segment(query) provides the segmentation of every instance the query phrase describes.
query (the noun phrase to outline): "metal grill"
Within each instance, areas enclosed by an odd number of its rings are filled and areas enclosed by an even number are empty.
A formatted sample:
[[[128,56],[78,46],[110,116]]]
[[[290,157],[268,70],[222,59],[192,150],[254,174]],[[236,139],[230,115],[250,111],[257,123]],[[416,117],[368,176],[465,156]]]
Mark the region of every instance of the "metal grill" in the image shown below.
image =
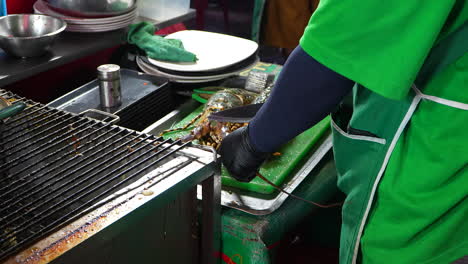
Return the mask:
[[[0,95],[12,101],[21,100],[28,104],[28,108],[18,115],[0,123],[0,259],[7,257],[27,245],[50,233],[79,216],[85,211],[91,208],[101,200],[134,182],[158,166],[175,158],[187,144],[176,141],[165,141],[161,139],[92,119],[54,109],[19,97],[9,92],[0,89]]]

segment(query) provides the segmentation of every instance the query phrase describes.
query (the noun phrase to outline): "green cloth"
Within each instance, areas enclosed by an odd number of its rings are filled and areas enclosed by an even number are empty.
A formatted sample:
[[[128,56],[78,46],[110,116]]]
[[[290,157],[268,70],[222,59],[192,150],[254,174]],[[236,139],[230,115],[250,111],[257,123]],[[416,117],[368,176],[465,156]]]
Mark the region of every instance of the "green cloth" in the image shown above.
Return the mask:
[[[384,2],[371,0],[353,1],[323,0],[313,15],[301,41],[301,47],[314,58],[323,64],[344,76],[361,84],[365,87],[384,96],[395,99],[401,99],[406,96],[413,82],[429,51],[434,44],[438,37],[442,37],[462,24],[468,17],[468,9],[467,0],[435,0],[425,1],[423,5],[418,1],[410,1],[388,0]],[[433,81],[426,89],[427,93],[433,95],[464,102],[468,102],[468,93],[460,93],[458,89],[466,84],[466,75],[468,71],[468,54],[456,62],[461,66],[446,70],[447,74]],[[450,85],[438,85],[447,81]]]
[[[260,42],[260,33],[262,21],[266,0],[255,0],[254,3],[254,7],[252,17],[251,35],[251,39],[256,42]]]
[[[148,57],[156,60],[176,62],[195,62],[197,59],[196,55],[185,50],[182,41],[175,39],[169,39],[154,35],[155,28],[152,24],[145,22],[130,25],[129,31],[127,37],[128,43],[134,44],[144,51],[145,51]]]
[[[468,212],[468,151],[468,111],[452,108],[429,101],[423,100],[418,106],[409,124],[399,139],[377,190],[376,196],[361,239],[362,263],[449,263],[468,253],[468,225],[466,219]],[[306,52],[324,65],[370,90],[387,98],[401,100],[408,99],[410,89],[426,57],[433,46],[468,19],[468,0],[454,0],[406,1],[392,0],[382,1],[366,0],[356,1],[322,0],[301,40],[301,46]],[[468,53],[430,80],[426,87],[418,87],[426,94],[468,104]],[[357,122],[353,115],[353,128],[370,131],[380,137],[386,130],[387,125],[376,126],[376,120],[380,120],[387,109],[381,105],[370,110],[369,106],[363,106],[361,110],[367,108],[366,113],[355,113],[368,117],[368,124]],[[352,151],[353,156],[358,156],[359,151]],[[369,124],[374,124],[371,130]]]

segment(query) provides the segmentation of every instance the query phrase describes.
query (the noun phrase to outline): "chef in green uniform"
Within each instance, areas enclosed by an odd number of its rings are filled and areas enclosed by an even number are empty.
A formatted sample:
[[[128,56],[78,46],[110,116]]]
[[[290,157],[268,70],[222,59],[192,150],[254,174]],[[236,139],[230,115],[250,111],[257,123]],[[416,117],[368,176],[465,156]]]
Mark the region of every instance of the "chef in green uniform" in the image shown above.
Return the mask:
[[[338,186],[347,196],[342,212],[340,263],[451,263],[468,255],[468,11],[468,0],[430,0],[426,1],[374,0],[321,0],[298,46],[286,63],[269,98],[249,126],[231,133],[222,143],[220,151],[223,163],[233,177],[241,181],[248,181],[255,177],[255,172],[271,152],[323,118],[327,114],[332,113],[333,148],[338,174]],[[346,115],[340,102],[352,90],[353,98],[352,115]]]

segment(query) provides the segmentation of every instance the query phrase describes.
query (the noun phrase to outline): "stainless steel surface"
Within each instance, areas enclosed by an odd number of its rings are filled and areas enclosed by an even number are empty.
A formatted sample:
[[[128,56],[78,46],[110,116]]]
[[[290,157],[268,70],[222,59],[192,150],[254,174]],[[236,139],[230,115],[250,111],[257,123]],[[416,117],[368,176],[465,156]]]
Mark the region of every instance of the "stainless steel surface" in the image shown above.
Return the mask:
[[[104,108],[100,106],[99,83],[97,79],[92,81],[49,103],[50,106],[70,112],[78,114],[88,109],[97,109],[118,115],[120,118],[118,125],[140,131],[149,126],[170,112],[175,108],[176,104],[171,86],[166,79],[159,78],[127,69],[121,69],[122,104],[114,108]]]
[[[79,114],[85,116],[86,116],[97,119],[98,120],[102,120],[94,117],[93,114],[101,115],[105,117],[106,118],[111,118],[110,122],[106,120],[107,123],[111,123],[114,124],[120,121],[120,117],[114,114],[102,111],[95,109],[88,109]]]
[[[115,31],[102,33],[100,34],[61,34],[57,40],[48,56],[37,57],[29,60],[18,60],[5,54],[4,52],[0,51],[0,87],[2,87],[48,70],[65,64],[77,59],[94,54],[99,51],[108,48],[114,47],[119,44],[124,44],[125,34],[125,30],[117,30]],[[153,21],[155,27],[159,29],[178,23],[186,21],[195,17],[195,10],[191,9],[188,13],[165,21]]]
[[[215,257],[220,250],[221,232],[221,177],[218,163],[216,171],[218,173],[204,181],[201,185],[203,198],[202,201],[202,217],[203,221],[202,230],[202,253],[201,263],[212,264],[218,263]],[[214,158],[216,161],[216,153],[213,149]]]
[[[273,195],[260,195],[255,193],[224,187],[221,194],[222,205],[240,210],[253,215],[266,215],[271,213],[278,209],[289,197],[287,194],[281,192]],[[291,180],[281,186],[285,191],[290,193],[294,191],[310,173],[322,159],[332,148],[332,138],[329,134],[318,146],[317,148],[313,149],[307,157],[303,165],[297,168],[293,173]],[[199,191],[199,198],[200,196],[200,189]]]
[[[193,261],[199,259],[199,246],[200,240],[198,220],[198,215],[193,203],[197,201],[194,195],[193,187],[187,192],[182,193],[173,201],[158,203],[158,201],[150,201],[125,216],[116,222],[100,231],[96,234],[51,262],[51,264],[111,264],[150,263],[166,263],[160,260],[170,260],[170,263],[201,263]],[[86,236],[94,226],[90,224],[84,231],[78,232],[71,236],[70,243],[73,237]],[[109,213],[111,217],[123,209],[129,208],[125,205]],[[138,199],[144,195],[140,194],[134,197]],[[164,194],[153,199],[164,198]],[[100,220],[93,223],[99,224]]]
[[[165,116],[148,127],[141,132],[146,133],[152,133],[158,135],[164,131],[171,128],[173,124],[175,124],[181,120],[184,117],[191,113],[195,109],[200,106],[200,103],[194,100],[190,100],[188,101],[169,113]]]
[[[2,185],[0,195],[0,211],[5,212],[0,220],[1,227],[10,226],[0,235],[1,243],[14,235],[15,243],[11,249],[8,244],[0,243],[1,257],[7,256],[21,248],[22,252],[8,259],[5,263],[47,263],[56,258],[75,247],[89,246],[88,239],[94,241],[99,240],[102,246],[111,244],[115,241],[129,245],[135,240],[123,240],[119,236],[124,229],[132,233],[136,223],[143,221],[145,215],[177,198],[180,194],[189,190],[213,175],[217,170],[212,152],[169,141],[162,142],[155,137],[84,118],[26,100],[29,106],[26,113],[12,119],[5,126],[21,131],[3,135],[0,144],[2,157],[6,162],[0,164],[4,173],[0,181],[12,181],[13,189]],[[81,185],[99,173],[106,177],[112,177],[119,183],[107,181],[85,186]],[[0,90],[0,95],[23,100],[9,92]],[[72,223],[59,230],[48,229],[52,226],[63,226],[64,223]],[[107,245],[106,251],[111,255],[104,256],[108,260],[115,255]],[[160,151],[168,151],[165,156],[153,161],[149,160],[160,156]],[[61,185],[67,177],[73,185]],[[80,191],[74,194],[66,192],[79,187]],[[71,213],[79,213],[79,217],[68,218]],[[127,256],[126,250],[121,250],[119,256]],[[89,255],[93,261],[86,263],[103,263],[93,260],[94,255]],[[115,166],[125,169],[118,174]],[[90,194],[96,190],[104,191],[100,194]],[[69,205],[72,211],[61,211]],[[23,230],[29,227],[33,228],[30,233]],[[16,213],[26,208],[26,212],[16,215]],[[153,252],[144,252],[145,256],[151,256]],[[135,262],[145,263],[140,257]],[[57,263],[76,263],[74,262],[61,262],[59,258]],[[221,194],[212,193],[214,198]],[[127,261],[113,263],[131,263]],[[28,140],[21,140],[25,135]],[[135,177],[138,173],[141,177]]]
[[[136,0],[45,0],[46,3],[51,7],[74,16],[85,17],[100,17],[113,16],[121,14],[128,12],[136,7]]]
[[[98,79],[101,80],[109,80],[120,79],[120,66],[115,64],[106,64],[99,66],[97,69],[98,75]]]
[[[275,78],[275,74],[268,73],[266,72],[258,71],[252,70],[254,71],[250,71],[247,80],[246,79],[245,89],[251,91],[259,93],[265,89],[269,86],[273,84]]]
[[[120,66],[113,64],[107,64],[99,66],[97,69],[99,83],[100,93],[100,99],[101,105],[105,108],[110,108],[120,106],[122,102],[121,82],[120,73]]]
[[[30,264],[57,263],[149,263],[137,258],[156,252],[144,252],[140,250],[149,244],[161,248],[165,248],[159,237],[164,237],[164,243],[170,243],[170,231],[166,230],[157,237],[153,237],[146,240],[142,237],[127,237],[123,237],[122,232],[129,236],[133,233],[138,233],[142,230],[147,233],[153,233],[156,222],[135,227],[136,221],[142,221],[154,212],[159,213],[159,217],[166,217],[167,210],[163,207],[181,194],[211,177],[216,170],[212,153],[197,148],[186,148],[177,158],[153,171],[128,187],[111,195],[93,208],[87,211],[86,215],[74,221],[41,240],[35,243],[9,259],[4,264],[11,264],[26,263]],[[88,261],[68,262],[59,257],[65,253]],[[177,254],[184,254],[185,248],[180,248],[181,245],[172,245],[177,247]],[[128,247],[116,253],[115,248],[122,244]],[[127,251],[131,247],[138,247],[139,250],[134,250]],[[210,238],[206,243],[217,243]],[[164,222],[171,221],[167,217]],[[103,258],[106,262],[98,262]],[[89,244],[88,249],[82,248]],[[162,212],[156,209],[163,208]],[[197,236],[196,232],[190,235]],[[172,226],[168,222],[166,226]],[[161,241],[159,247],[157,241]],[[95,254],[89,254],[91,250]],[[194,262],[181,262],[185,263],[196,263]],[[129,256],[134,258],[129,260]]]
[[[116,78],[118,79],[111,79],[105,80],[101,79],[99,80],[100,94],[100,102],[103,107],[108,108],[115,107],[121,105],[122,101],[121,81],[120,78]]]
[[[275,193],[272,195],[264,195],[232,188],[226,186],[222,186],[221,199],[221,204],[225,206],[233,208],[255,215],[264,215],[272,213],[281,206],[288,197],[288,195],[283,193]],[[316,147],[310,151],[309,155],[305,157],[305,161],[293,173],[290,180],[281,187],[288,192],[293,192],[299,185],[315,167],[324,156],[331,150],[332,144],[331,134],[327,134],[322,140],[318,142]],[[157,134],[169,128],[174,124],[181,120],[198,107],[198,103],[188,102],[173,111],[143,131],[144,133]],[[198,194],[198,198],[202,200],[202,190],[199,185]]]
[[[9,15],[4,17],[0,17],[0,47],[8,54],[19,57],[33,57],[42,55],[51,49],[52,45],[58,34],[65,30],[67,24],[62,20],[56,18],[44,15],[22,14],[24,15]]]
[[[114,112],[118,114],[119,109],[127,107],[137,102],[141,99],[159,89],[163,86],[167,84],[167,80],[126,69],[121,69],[120,72],[121,76],[122,98],[122,105]],[[64,95],[49,103],[48,105],[55,108],[78,114],[88,109],[98,109],[100,105],[99,92],[99,81],[96,79]]]

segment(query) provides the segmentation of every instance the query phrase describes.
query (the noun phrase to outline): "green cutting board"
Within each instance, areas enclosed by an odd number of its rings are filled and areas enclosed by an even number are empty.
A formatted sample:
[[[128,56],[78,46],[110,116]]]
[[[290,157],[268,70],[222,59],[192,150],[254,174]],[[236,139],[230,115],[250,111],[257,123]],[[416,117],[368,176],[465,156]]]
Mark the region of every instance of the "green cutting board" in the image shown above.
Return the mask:
[[[293,139],[278,150],[278,152],[282,154],[279,156],[273,156],[263,164],[260,170],[260,173],[276,185],[281,185],[287,177],[308,152],[330,127],[330,120],[328,116],[326,118],[313,127],[307,130]],[[261,179],[257,177],[248,183],[239,182],[229,176],[229,174],[223,166],[222,173],[222,184],[228,186],[264,194],[270,194],[276,191],[274,187],[265,182]],[[178,128],[182,127],[203,111],[203,104],[195,110],[178,123],[171,128]],[[186,131],[179,131],[165,134],[164,138],[170,138],[175,139],[187,135],[193,127],[189,127]]]

